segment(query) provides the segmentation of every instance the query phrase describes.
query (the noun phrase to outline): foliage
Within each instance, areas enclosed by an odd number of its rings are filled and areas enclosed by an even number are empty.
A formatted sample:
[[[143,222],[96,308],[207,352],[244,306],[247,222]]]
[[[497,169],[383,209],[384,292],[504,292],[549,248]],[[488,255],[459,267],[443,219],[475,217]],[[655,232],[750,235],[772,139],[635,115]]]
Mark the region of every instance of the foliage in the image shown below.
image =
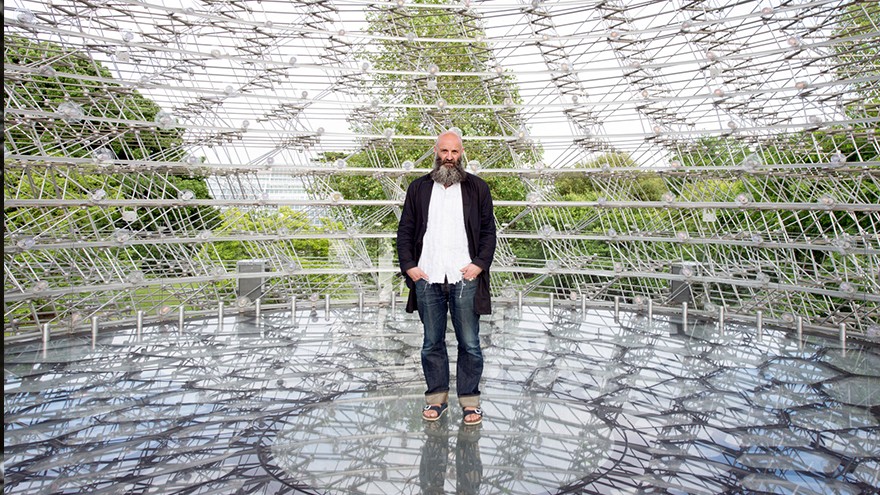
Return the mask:
[[[500,74],[490,85],[478,76],[430,75],[432,69],[441,72],[488,72],[491,66],[491,52],[483,42],[453,44],[428,42],[413,39],[408,41],[384,40],[377,51],[360,55],[372,68],[369,81],[364,81],[361,91],[377,100],[408,105],[381,113],[377,111],[368,127],[353,122],[354,130],[360,133],[387,135],[386,130],[396,136],[433,135],[453,127],[459,128],[464,136],[513,135],[510,122],[518,122],[518,116],[510,109],[498,111],[438,108],[437,102],[443,100],[447,106],[463,104],[499,105],[521,101],[510,74]],[[417,38],[453,38],[470,37],[481,30],[474,20],[457,12],[435,9],[425,10],[426,15],[402,15],[394,8],[368,13],[369,32],[389,36]],[[347,158],[348,167],[398,167],[406,160],[415,162],[415,168],[429,170],[433,165],[433,143],[422,140],[394,138],[393,140],[379,139],[366,144],[364,150]],[[397,181],[396,189],[369,176],[331,176],[329,185],[348,199],[386,199],[405,189],[414,177],[408,176]],[[467,140],[465,144],[465,165],[479,162],[482,167],[502,168],[511,167],[513,162],[512,151],[507,143],[501,141]],[[485,177],[495,200],[525,200],[526,189],[522,181],[514,177]],[[522,208],[496,207],[495,214],[499,224],[510,222]],[[396,218],[385,216],[380,227],[387,230],[396,228]],[[383,71],[423,71],[424,76],[403,76]],[[371,211],[364,207],[352,207],[355,217],[366,217]],[[418,9],[420,4],[446,3],[435,0],[408,3],[407,9]],[[526,243],[513,243],[515,250],[525,255]],[[329,164],[340,156],[327,153],[323,159]]]

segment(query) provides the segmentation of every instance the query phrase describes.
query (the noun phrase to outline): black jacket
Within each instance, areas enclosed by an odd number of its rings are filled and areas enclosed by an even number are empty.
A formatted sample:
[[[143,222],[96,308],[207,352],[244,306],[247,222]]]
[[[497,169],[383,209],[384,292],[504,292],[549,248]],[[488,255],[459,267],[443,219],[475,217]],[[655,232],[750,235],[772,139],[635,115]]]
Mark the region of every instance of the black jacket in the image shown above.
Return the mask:
[[[489,268],[492,262],[496,245],[496,230],[492,200],[488,185],[481,178],[468,173],[461,183],[464,219],[471,262],[483,269],[477,279],[478,284],[475,299],[475,310],[477,314],[491,314],[491,309]],[[423,240],[427,227],[429,206],[434,182],[429,175],[424,175],[413,181],[408,187],[397,232],[397,248],[400,267],[410,291],[406,307],[406,312],[413,313],[417,308],[416,293],[413,282],[406,274],[407,270],[417,266],[423,247]]]

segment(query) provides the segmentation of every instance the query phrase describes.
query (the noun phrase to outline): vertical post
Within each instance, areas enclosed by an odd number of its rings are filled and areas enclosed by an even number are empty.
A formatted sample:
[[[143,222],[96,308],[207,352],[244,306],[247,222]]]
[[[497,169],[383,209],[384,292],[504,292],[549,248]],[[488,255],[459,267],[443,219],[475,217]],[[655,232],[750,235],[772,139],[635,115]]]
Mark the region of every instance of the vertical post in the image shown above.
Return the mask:
[[[586,304],[587,300],[585,295],[583,293],[581,296],[581,317],[582,321],[587,319],[586,318]]]
[[[144,311],[142,310],[138,310],[136,316],[136,337],[138,342],[140,342],[142,338],[143,323]]]
[[[522,312],[523,300],[523,295],[522,290],[518,290],[517,293],[517,305],[518,311],[521,315]]]
[[[682,317],[682,323],[684,332],[686,333],[688,324],[688,304],[685,300],[685,302],[682,302],[682,311],[681,309]]]
[[[92,344],[91,345],[93,350],[95,349],[98,331],[98,316],[92,316],[91,319]]]
[[[257,298],[255,302],[255,314],[256,324],[258,325],[260,324],[261,310],[261,298]]]
[[[719,306],[719,312],[718,321],[719,331],[721,335],[724,335],[725,331],[725,307],[723,306]]]
[[[182,333],[184,329],[185,313],[184,305],[179,307],[178,316],[178,333]]]
[[[846,348],[846,342],[847,338],[846,327],[846,323],[839,323],[839,337],[841,348],[845,354]]]
[[[359,291],[358,294],[358,309],[359,315],[362,315],[364,310],[364,295],[363,291]]]
[[[796,316],[796,331],[798,348],[801,349],[803,346],[803,316]]]
[[[620,300],[619,296],[615,296],[614,299],[614,321],[618,321],[619,319]]]
[[[296,322],[297,302],[297,298],[294,294],[291,298],[290,303],[291,321],[294,327],[296,327]]]
[[[330,295],[326,293],[325,298],[325,319],[328,320],[330,319]]]
[[[555,295],[556,294],[552,293],[551,292],[549,299],[549,310],[551,319],[554,311]]]
[[[218,305],[218,330],[222,329],[223,327],[224,313],[224,302],[220,301]]]
[[[758,310],[756,314],[757,337],[759,341],[763,339],[763,314],[761,310]]]
[[[649,328],[650,327],[652,323],[653,317],[653,300],[649,297],[647,301],[648,323]]]
[[[397,301],[396,292],[392,290],[390,298],[391,297],[390,302],[391,300],[391,309],[392,317],[396,312],[396,299]]]
[[[50,337],[50,328],[49,323],[44,323],[42,326],[42,337],[43,351],[44,355],[45,355]]]

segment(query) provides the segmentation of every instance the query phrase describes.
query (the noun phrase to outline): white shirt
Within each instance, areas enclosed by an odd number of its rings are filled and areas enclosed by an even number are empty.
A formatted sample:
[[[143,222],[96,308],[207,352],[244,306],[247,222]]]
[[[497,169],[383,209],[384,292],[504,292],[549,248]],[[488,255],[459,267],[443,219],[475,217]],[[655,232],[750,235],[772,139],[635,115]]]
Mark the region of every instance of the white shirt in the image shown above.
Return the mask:
[[[428,283],[456,283],[462,280],[461,269],[472,262],[469,255],[467,237],[465,228],[461,185],[457,183],[447,188],[435,182],[433,186],[429,207],[427,227],[423,240],[423,248],[418,265],[428,276]]]

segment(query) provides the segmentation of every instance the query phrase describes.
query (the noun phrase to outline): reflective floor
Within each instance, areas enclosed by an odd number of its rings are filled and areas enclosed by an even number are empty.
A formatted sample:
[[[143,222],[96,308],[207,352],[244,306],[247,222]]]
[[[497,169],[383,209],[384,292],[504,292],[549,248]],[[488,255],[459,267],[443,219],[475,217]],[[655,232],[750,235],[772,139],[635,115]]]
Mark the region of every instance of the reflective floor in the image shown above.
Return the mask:
[[[765,329],[759,340],[754,328],[729,322],[721,330],[714,321],[692,322],[686,329],[659,316],[649,323],[643,315],[622,313],[616,322],[610,312],[527,307],[522,309],[500,307],[483,321],[482,340],[486,362],[482,389],[483,425],[465,428],[457,406],[435,424],[419,419],[424,392],[419,361],[420,324],[414,316],[382,309],[315,311],[264,314],[259,324],[247,314],[189,322],[181,333],[175,323],[145,327],[140,339],[133,330],[101,332],[94,350],[88,337],[54,337],[44,353],[40,342],[7,346],[4,351],[4,494],[143,493],[218,494],[243,493],[412,494],[416,493],[547,494],[717,494],[721,493],[828,494],[874,494],[880,486],[880,350],[809,337],[801,344],[781,332]]]

